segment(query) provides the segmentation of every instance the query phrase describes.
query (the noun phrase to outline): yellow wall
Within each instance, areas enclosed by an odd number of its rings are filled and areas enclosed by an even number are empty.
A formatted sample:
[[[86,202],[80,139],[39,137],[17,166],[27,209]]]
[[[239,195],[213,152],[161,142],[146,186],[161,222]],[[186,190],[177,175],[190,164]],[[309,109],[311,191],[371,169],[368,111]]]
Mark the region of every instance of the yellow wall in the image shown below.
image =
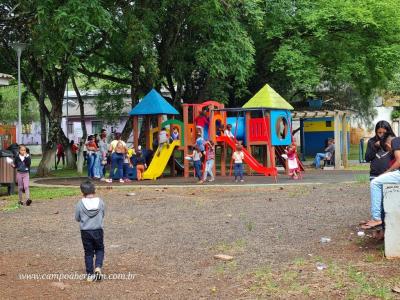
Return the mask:
[[[313,132],[330,131],[334,131],[334,121],[331,121],[331,126],[326,126],[327,121],[305,121],[304,124],[304,131],[307,132]],[[342,129],[342,124],[340,121],[339,128],[341,131]],[[348,124],[347,129],[349,132],[350,128],[350,124]]]

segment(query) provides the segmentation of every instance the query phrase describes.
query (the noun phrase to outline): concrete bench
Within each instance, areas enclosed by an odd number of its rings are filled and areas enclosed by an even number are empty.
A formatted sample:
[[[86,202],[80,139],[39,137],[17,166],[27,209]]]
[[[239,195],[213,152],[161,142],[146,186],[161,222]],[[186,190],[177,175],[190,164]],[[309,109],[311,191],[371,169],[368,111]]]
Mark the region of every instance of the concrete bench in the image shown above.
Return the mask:
[[[385,251],[385,256],[389,259],[396,258],[400,258],[400,184],[385,184],[383,187],[383,202],[385,214],[385,237],[384,241]]]

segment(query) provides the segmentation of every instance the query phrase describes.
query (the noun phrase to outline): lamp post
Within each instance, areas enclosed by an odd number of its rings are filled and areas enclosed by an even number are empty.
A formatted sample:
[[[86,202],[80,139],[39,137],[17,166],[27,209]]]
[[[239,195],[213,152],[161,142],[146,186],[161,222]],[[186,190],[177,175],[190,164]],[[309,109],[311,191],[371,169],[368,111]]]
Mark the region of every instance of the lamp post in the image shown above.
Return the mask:
[[[27,44],[21,43],[14,43],[13,45],[12,43],[12,48],[17,52],[18,64],[18,134],[17,143],[20,144],[22,143],[22,129],[21,112],[22,108],[21,107],[21,85],[20,66],[21,54],[24,49],[25,49],[26,45]]]

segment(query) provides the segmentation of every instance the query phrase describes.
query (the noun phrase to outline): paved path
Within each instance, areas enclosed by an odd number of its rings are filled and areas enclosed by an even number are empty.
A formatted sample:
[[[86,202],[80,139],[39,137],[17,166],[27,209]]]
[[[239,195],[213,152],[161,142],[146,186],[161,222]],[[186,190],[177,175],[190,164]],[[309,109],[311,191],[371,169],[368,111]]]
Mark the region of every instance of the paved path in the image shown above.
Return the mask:
[[[248,186],[257,185],[293,185],[316,184],[332,184],[348,182],[358,182],[368,180],[368,171],[328,170],[309,170],[303,175],[303,179],[299,180],[293,180],[281,173],[277,178],[277,183],[273,177],[257,176],[245,176],[245,182],[240,184],[234,182],[232,177],[225,177],[217,176],[215,182],[211,183],[208,182],[204,185],[211,186],[215,186],[244,185]],[[135,181],[122,184],[118,182],[111,183],[97,182],[97,186],[111,186],[115,187],[138,186],[190,186],[194,185],[198,186],[194,177],[187,178],[179,177],[166,177],[155,180],[147,180],[139,182]],[[74,178],[52,178],[34,179],[32,185],[41,186],[45,185],[56,186],[79,186],[80,184],[86,177],[78,177]]]

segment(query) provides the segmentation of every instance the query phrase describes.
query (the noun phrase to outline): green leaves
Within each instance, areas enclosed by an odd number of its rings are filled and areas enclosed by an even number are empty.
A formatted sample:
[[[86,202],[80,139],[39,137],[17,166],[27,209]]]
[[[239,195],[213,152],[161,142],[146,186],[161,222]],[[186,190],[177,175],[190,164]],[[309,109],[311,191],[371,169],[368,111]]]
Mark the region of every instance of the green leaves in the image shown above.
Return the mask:
[[[5,87],[0,87],[0,119],[2,123],[14,123],[18,118],[18,89],[17,85],[13,85]],[[22,89],[21,101],[22,107],[22,120],[23,124],[30,124],[31,122],[38,121],[39,117],[38,108],[38,104],[28,92]]]
[[[105,124],[113,125],[119,123],[121,114],[124,108],[126,108],[126,104],[123,99],[123,97],[126,93],[126,89],[121,86],[113,84],[107,84],[102,87],[101,92],[95,100],[95,104],[98,118],[104,121]]]
[[[329,98],[334,98],[339,105],[356,109],[363,108],[362,112],[368,116],[374,95],[386,87],[391,77],[399,70],[400,38],[400,5],[398,1],[387,0],[383,1],[371,0],[344,1],[340,0],[325,1],[321,0],[301,0],[297,1],[285,0],[266,2],[264,25],[263,31],[253,31],[253,37],[256,47],[258,70],[256,80],[258,89],[266,80],[289,99],[295,96],[299,101],[310,95],[325,96]],[[318,90],[317,86],[322,83],[327,84],[332,88],[322,94]],[[347,93],[346,89],[351,89],[352,93]]]
[[[49,65],[61,65],[69,56],[73,56],[78,52],[83,52],[92,47],[94,42],[102,38],[103,33],[111,29],[111,22],[109,13],[104,8],[98,0],[70,0],[63,2],[44,0],[36,1],[37,5],[37,12],[31,28],[33,37],[32,46],[37,55],[43,55],[45,62]],[[74,59],[70,62],[78,63],[78,60]],[[73,70],[73,65],[68,66]]]
[[[90,77],[103,79],[130,87],[135,102],[152,87],[165,87],[170,91],[172,102],[178,103],[181,98],[188,102],[202,101],[211,98],[224,102],[231,106],[238,106],[248,100],[248,95],[255,92],[267,82],[290,101],[303,100],[309,96],[332,98],[335,104],[360,110],[369,116],[373,97],[387,89],[394,75],[399,73],[400,51],[400,2],[396,0],[278,0],[274,1],[252,0],[184,0],[138,1],[72,0],[64,1],[44,0],[32,1],[22,0],[16,12],[26,17],[18,28],[22,31],[27,30],[31,45],[24,53],[32,54],[47,71],[73,73],[78,69]],[[104,112],[114,110],[105,104],[105,99],[98,109]],[[11,30],[2,32],[5,37],[19,33]],[[321,85],[328,87],[321,92]],[[0,4],[0,13],[5,9]]]

